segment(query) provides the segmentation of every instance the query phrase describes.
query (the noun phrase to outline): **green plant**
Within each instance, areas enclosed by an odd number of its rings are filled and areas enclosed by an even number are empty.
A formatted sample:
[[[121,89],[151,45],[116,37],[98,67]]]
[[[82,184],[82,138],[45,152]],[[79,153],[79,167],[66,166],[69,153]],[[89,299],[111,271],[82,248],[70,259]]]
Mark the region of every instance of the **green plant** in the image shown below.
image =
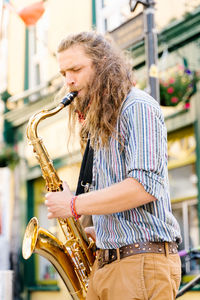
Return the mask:
[[[0,150],[0,167],[4,167],[8,166],[9,168],[14,169],[15,167],[19,162],[20,158],[17,152],[13,147],[9,146],[3,146]]]
[[[160,81],[160,93],[161,105],[166,106],[175,106],[181,102],[183,103],[183,108],[185,109],[189,109],[190,107],[190,99],[193,94],[196,93],[196,84],[200,77],[197,71],[191,71],[190,69],[185,67],[182,65],[178,65],[173,68],[173,69],[167,71]]]

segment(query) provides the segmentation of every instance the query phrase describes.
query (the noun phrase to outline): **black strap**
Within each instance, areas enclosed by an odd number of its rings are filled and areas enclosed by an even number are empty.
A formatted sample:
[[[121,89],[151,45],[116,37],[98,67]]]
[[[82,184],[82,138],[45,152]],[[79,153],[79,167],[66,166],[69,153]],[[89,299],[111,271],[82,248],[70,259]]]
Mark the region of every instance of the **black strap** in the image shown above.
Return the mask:
[[[93,159],[93,149],[90,145],[90,141],[88,138],[88,140],[85,151],[84,153],[80,171],[77,188],[76,191],[76,196],[85,192],[85,187],[83,186],[86,186],[92,183],[92,177]]]

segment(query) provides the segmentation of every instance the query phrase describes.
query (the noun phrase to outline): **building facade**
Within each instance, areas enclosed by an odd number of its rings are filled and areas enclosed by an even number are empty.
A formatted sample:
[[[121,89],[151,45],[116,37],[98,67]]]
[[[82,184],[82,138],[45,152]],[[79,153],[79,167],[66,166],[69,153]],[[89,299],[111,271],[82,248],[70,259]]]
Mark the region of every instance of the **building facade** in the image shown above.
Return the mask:
[[[92,29],[95,17],[94,12],[94,1],[87,0],[83,1],[78,0],[72,1],[54,1],[19,1],[1,1],[1,22],[2,26],[1,37],[1,49],[4,54],[0,63],[8,73],[2,79],[1,101],[3,114],[1,136],[2,136],[1,149],[14,149],[20,158],[15,168],[8,166],[8,155],[4,154],[0,162],[3,187],[0,194],[2,211],[4,215],[2,224],[7,223],[1,227],[0,238],[7,237],[2,246],[6,250],[4,257],[0,255],[1,259],[7,258],[7,264],[4,269],[13,271],[13,299],[35,300],[33,299],[72,299],[52,265],[45,259],[38,255],[33,255],[29,260],[25,261],[22,256],[22,243],[26,226],[29,220],[34,216],[38,218],[40,226],[50,231],[61,240],[63,240],[62,234],[59,230],[56,220],[49,222],[47,218],[44,206],[45,183],[38,163],[34,156],[31,146],[27,142],[26,129],[29,118],[35,113],[44,109],[53,109],[62,98],[55,96],[62,85],[62,79],[58,74],[58,69],[55,52],[58,44],[67,34]],[[38,133],[42,138],[60,178],[67,181],[72,191],[75,191],[82,157],[80,150],[79,137],[74,138],[68,143],[69,133],[67,129],[67,112],[63,110],[57,115],[43,122],[39,127]],[[10,216],[5,217],[5,213]],[[5,228],[10,232],[5,232]]]
[[[29,118],[35,113],[45,108],[50,109],[54,108],[60,99],[57,94],[63,82],[57,74],[56,48],[62,37],[69,33],[92,29],[96,26],[97,31],[107,34],[120,26],[143,11],[143,7],[138,5],[136,11],[130,13],[129,0],[108,1],[92,0],[59,1],[52,0],[46,1],[40,6],[41,18],[33,25],[26,25],[27,19],[22,20],[22,8],[29,7],[29,13],[32,13],[34,1],[16,1],[2,1],[1,20],[2,18],[1,42],[0,46],[4,59],[0,64],[5,65],[6,75],[1,78],[2,85],[1,96],[3,101],[2,142],[15,150],[19,156],[19,161],[14,170],[6,167],[2,168],[4,183],[0,193],[2,206],[9,213],[6,219],[7,225],[3,228],[11,228],[3,235],[7,237],[8,251],[7,259],[10,264],[7,268],[14,270],[14,299],[32,300],[49,299],[71,299],[58,275],[50,263],[38,255],[32,255],[30,259],[26,261],[22,258],[21,251],[23,237],[27,223],[34,215],[38,218],[40,226],[49,230],[62,241],[62,234],[59,230],[56,220],[51,221],[47,219],[44,205],[45,183],[42,177],[41,171],[30,147],[27,143],[26,130]],[[180,247],[186,249],[200,245],[200,207],[199,202],[200,177],[199,158],[200,138],[199,83],[197,81],[195,94],[191,96],[188,107],[184,107],[182,102],[173,106],[162,106],[168,131],[169,163],[169,176],[173,211],[178,220],[182,230],[183,242]],[[156,4],[155,18],[158,31],[158,61],[159,77],[164,78],[177,67],[181,67],[196,71],[200,69],[199,49],[200,45],[200,10],[196,7],[200,2],[195,0],[191,1],[168,1],[158,0]],[[39,136],[41,136],[60,178],[67,181],[72,191],[75,191],[82,157],[79,142],[78,135],[68,143],[69,133],[67,127],[67,112],[63,109],[59,114],[42,121],[38,129]],[[131,44],[126,49],[130,54],[137,84],[141,89],[145,87],[147,74],[145,62],[146,57],[143,37],[141,40]],[[200,270],[195,263],[183,261],[183,281],[190,280]],[[197,299],[199,292],[194,290],[181,299]],[[177,5],[177,8],[168,14],[168,6]],[[178,19],[168,24],[174,18]]]
[[[171,199],[173,212],[180,224],[183,240],[178,250],[198,248],[200,243],[200,227],[199,172],[199,99],[200,96],[199,87],[200,54],[199,47],[200,32],[199,23],[200,18],[199,1],[191,2],[190,8],[185,1],[177,3],[169,1],[167,5],[164,1],[156,1],[154,14],[157,31],[158,45],[157,52],[158,60],[154,76],[158,78],[160,89],[160,103],[164,114],[168,132],[168,161],[170,188]],[[113,9],[111,1],[97,1],[101,12],[97,17],[97,24],[102,32],[110,34],[121,48],[129,52],[135,75],[136,86],[140,88],[145,89],[149,92],[147,77],[148,72],[147,67],[147,53],[144,40],[145,35],[140,33],[144,25],[142,10],[143,12],[144,7],[138,5],[133,13],[128,12],[129,1],[121,1],[119,0]],[[182,284],[187,283],[199,274],[200,267],[197,261],[191,261],[182,259]],[[197,284],[194,289],[184,295],[181,299],[198,299],[200,294],[198,291],[199,287]],[[176,7],[173,12],[167,9],[168,5]],[[187,86],[187,75],[190,78]],[[170,98],[171,103],[167,102]],[[166,13],[164,16],[164,9]]]

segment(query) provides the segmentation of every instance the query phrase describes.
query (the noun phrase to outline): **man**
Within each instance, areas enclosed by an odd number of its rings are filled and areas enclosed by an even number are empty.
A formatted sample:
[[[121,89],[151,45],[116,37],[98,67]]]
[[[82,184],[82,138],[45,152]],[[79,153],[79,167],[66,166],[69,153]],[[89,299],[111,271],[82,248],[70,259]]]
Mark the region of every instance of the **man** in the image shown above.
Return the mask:
[[[64,78],[66,87],[71,91],[77,91],[78,94],[70,108],[70,116],[75,119],[77,115],[82,120],[81,135],[82,141],[90,136],[90,142],[94,150],[92,183],[89,192],[74,197],[66,183],[62,192],[47,193],[45,203],[48,209],[48,218],[64,218],[73,216],[77,218],[81,215],[92,215],[95,230],[96,244],[98,248],[98,258],[94,265],[93,274],[90,279],[87,296],[89,300],[101,299],[105,300],[132,299],[170,300],[175,298],[180,283],[181,273],[180,261],[177,251],[177,243],[181,241],[179,227],[171,212],[169,193],[167,165],[167,133],[159,104],[150,96],[144,92],[132,87],[131,71],[122,56],[105,38],[92,32],[84,32],[68,37],[62,41],[58,48],[58,60],[60,71]]]

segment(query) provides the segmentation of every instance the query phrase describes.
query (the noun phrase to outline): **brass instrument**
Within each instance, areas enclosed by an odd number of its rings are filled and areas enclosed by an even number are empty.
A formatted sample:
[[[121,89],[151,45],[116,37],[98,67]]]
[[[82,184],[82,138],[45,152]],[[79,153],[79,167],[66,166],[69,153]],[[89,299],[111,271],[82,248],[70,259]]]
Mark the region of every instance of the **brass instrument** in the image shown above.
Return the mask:
[[[36,217],[33,217],[29,222],[26,228],[22,248],[22,254],[24,259],[28,259],[34,251],[50,261],[60,275],[63,281],[70,293],[73,299],[85,299],[88,285],[88,278],[95,258],[93,250],[94,243],[91,243],[80,223],[73,218],[61,219],[57,219],[60,225],[66,239],[64,244],[59,241],[56,237],[46,230],[38,226],[38,221]],[[43,110],[37,113],[30,118],[27,128],[27,137],[32,146],[41,167],[43,178],[45,179],[47,190],[53,192],[62,190],[62,182],[59,178],[47,151],[41,139],[37,134],[37,128],[40,121],[54,115],[71,103],[78,93],[76,91],[71,93],[67,94],[57,107],[51,110]]]

